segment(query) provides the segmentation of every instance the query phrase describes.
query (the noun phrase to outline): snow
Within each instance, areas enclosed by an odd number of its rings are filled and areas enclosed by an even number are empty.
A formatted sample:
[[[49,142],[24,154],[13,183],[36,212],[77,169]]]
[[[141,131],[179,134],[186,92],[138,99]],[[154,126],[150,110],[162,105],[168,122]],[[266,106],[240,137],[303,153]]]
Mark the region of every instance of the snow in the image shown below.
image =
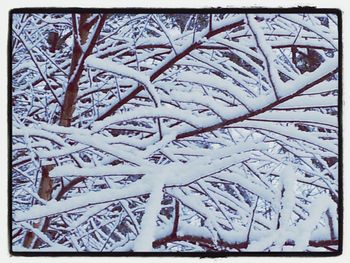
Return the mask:
[[[45,206],[37,205],[32,206],[29,210],[24,212],[20,211],[15,214],[14,219],[16,221],[22,221],[39,218],[60,213],[68,212],[68,211],[82,207],[94,204],[99,204],[109,202],[114,200],[125,199],[131,197],[140,195],[140,189],[142,189],[142,194],[146,194],[150,192],[152,188],[150,184],[145,183],[145,180],[141,180],[136,183],[132,184],[120,189],[110,189],[102,190],[98,192],[92,192],[85,194],[78,195],[61,201],[52,200],[48,201]]]
[[[158,16],[152,16],[152,17],[157,23],[161,28],[163,32],[166,36],[175,53],[177,54],[178,52],[177,53],[176,43],[175,45],[173,38],[172,40],[172,35],[171,31],[167,28],[166,27],[163,23],[159,18]]]
[[[274,196],[272,192],[269,190],[256,183],[253,183],[250,179],[246,178],[238,171],[235,171],[231,173],[222,173],[217,176],[218,178],[222,178],[238,184],[239,185],[250,191],[254,193],[265,200],[272,202],[274,200]]]
[[[284,122],[296,122],[313,123],[328,126],[330,126],[334,128],[338,127],[338,120],[336,116],[325,114],[318,112],[303,112],[301,115],[300,112],[288,112],[288,115],[284,112],[278,111],[273,111],[269,112],[266,112],[262,114],[259,114],[258,117],[252,118],[254,120],[266,120]]]
[[[73,230],[77,228],[80,225],[84,223],[91,217],[96,214],[110,205],[110,203],[102,203],[104,204],[99,204],[94,206],[91,208],[77,220],[72,223],[69,227],[68,230]]]
[[[323,97],[320,95],[316,95],[312,96],[302,96],[296,97],[283,103],[282,103],[273,109],[291,109],[296,108],[294,109],[303,108],[310,108],[325,107],[336,106],[338,102],[338,98],[335,96]]]
[[[257,79],[254,75],[242,68],[241,67],[238,71],[236,66],[234,70],[228,70],[223,66],[220,64],[213,61],[206,57],[202,56],[199,52],[193,51],[190,55],[197,60],[202,62],[214,69],[218,70],[222,73],[223,73],[229,77],[235,82],[236,82],[242,87],[249,93],[251,94],[252,93],[251,89],[247,86],[244,80],[243,74],[238,74],[241,72],[240,71],[245,73],[249,75],[251,81],[251,79],[253,79],[257,80]],[[235,87],[237,88],[231,90],[231,92],[235,97],[241,101],[242,101],[244,96],[242,96],[238,91],[234,91],[239,87]],[[210,86],[214,86],[216,85],[211,84],[216,82],[219,86],[223,84],[222,82],[223,80],[221,77],[219,82],[217,78],[215,79],[217,80],[213,79],[214,80],[208,82]],[[205,79],[207,82],[208,80],[207,75]],[[227,85],[230,86],[229,82],[227,81]],[[230,63],[226,62],[226,66]],[[215,76],[210,76],[213,77]]]
[[[103,70],[117,74],[126,77],[133,79],[139,82],[145,86],[155,104],[155,105],[159,105],[160,103],[158,95],[153,85],[150,81],[148,77],[144,75],[140,72],[124,65],[112,61],[108,59],[100,59],[93,56],[89,56],[86,60],[86,63],[88,66]]]
[[[302,221],[297,225],[294,233],[297,233],[294,238],[295,240],[295,245],[294,250],[298,251],[302,251],[306,249],[308,245],[308,241],[311,239],[311,235],[322,215],[327,209],[335,211],[335,203],[331,200],[329,196],[324,194],[317,197],[317,199],[310,205],[309,216],[305,221]]]
[[[158,180],[154,183],[153,188],[146,206],[145,207],[145,213],[142,218],[141,227],[141,231],[136,239],[134,244],[133,251],[138,252],[152,251],[152,244],[155,239],[154,237],[157,224],[157,215],[160,211],[161,207],[161,202],[163,198],[163,185],[162,178],[158,178]]]
[[[88,31],[88,41],[80,48],[86,53],[88,45],[93,44],[91,53],[81,57],[85,64],[78,81],[76,100],[71,102],[73,107],[71,127],[60,126],[61,108],[68,83],[76,77],[77,69],[71,69],[72,43],[80,42],[81,36],[72,35],[54,52],[49,51],[48,32],[56,31],[62,36],[72,31],[72,14],[13,14],[12,91],[12,204],[13,250],[27,252],[59,251],[98,252],[204,252],[211,246],[214,250],[231,252],[262,251],[328,251],[338,249],[339,229],[338,199],[342,197],[339,192],[339,96],[339,40],[336,15],[328,14],[158,14],[119,14],[108,15],[95,44],[90,37],[98,32],[95,25]],[[308,58],[298,53],[298,64],[293,59],[293,45],[306,54],[310,45],[317,53],[317,68],[300,69],[300,64],[308,65]],[[53,200],[41,199],[44,166],[49,164],[53,166],[48,175],[53,183]],[[42,239],[40,247],[24,248],[27,231],[34,232],[35,239]],[[335,242],[331,247],[312,247],[313,241]],[[47,231],[36,225],[46,217],[51,218]],[[247,249],[233,248],[246,243]],[[161,245],[153,247],[154,240]],[[78,25],[81,16],[76,14]],[[57,199],[58,192],[65,194]],[[85,30],[81,26],[78,35]]]
[[[278,72],[275,65],[275,61],[277,60],[276,56],[272,49],[268,44],[265,39],[265,37],[264,33],[260,28],[258,23],[255,19],[254,15],[250,14],[247,17],[249,25],[253,33],[256,38],[257,45],[263,54],[266,64],[266,69],[268,73],[268,77],[270,80],[273,89],[276,94],[277,98],[281,98],[280,90],[283,85],[283,83],[280,78],[278,74]]]
[[[296,200],[295,191],[296,193],[296,186],[297,176],[293,168],[292,167],[287,165],[280,173],[280,191],[283,192],[281,199],[281,203],[280,222],[280,228],[283,229],[287,228],[289,226],[289,222],[291,218]]]
[[[327,63],[323,63],[316,71],[312,72],[313,73],[308,72],[304,74],[297,80],[290,82],[285,83],[281,94],[284,98],[285,97],[296,92],[303,87],[321,78],[325,75],[329,73],[337,70],[339,66],[338,63],[338,56],[334,54],[334,57],[329,59]]]
[[[143,168],[132,166],[128,166],[124,165],[120,167],[116,166],[109,165],[94,167],[79,168],[72,164],[65,165],[56,167],[51,171],[50,176],[53,177],[58,177],[75,176],[79,177],[82,176],[86,177],[118,175],[124,175],[143,174],[148,170]]]
[[[272,133],[276,133],[287,137],[288,138],[293,138],[313,145],[322,149],[330,152],[336,154],[338,153],[338,146],[330,141],[324,140],[315,136],[311,137],[309,133],[298,130],[296,127],[290,126],[283,127],[279,125],[272,123],[263,122],[248,121],[234,125],[234,127],[244,127],[249,128],[247,127],[266,130]]]
[[[68,252],[68,251],[72,252],[76,251],[74,249],[68,248],[60,244],[55,243],[50,240],[50,238],[43,233],[38,229],[33,227],[31,224],[24,222],[22,222],[21,225],[32,232],[42,240],[48,244],[50,247],[45,251],[64,251]],[[19,251],[21,250],[16,250]]]
[[[185,165],[178,163],[169,164],[162,167],[156,167],[156,169],[152,171],[150,175],[146,176],[134,183],[126,186],[124,188],[108,189],[102,190],[98,192],[92,192],[67,199],[58,202],[54,200],[49,201],[45,206],[37,205],[32,206],[29,210],[24,212],[20,211],[14,216],[15,221],[21,221],[38,218],[50,215],[64,212],[89,205],[109,202],[114,200],[125,199],[134,196],[146,194],[150,192],[152,188],[149,181],[157,181],[166,174],[169,174],[164,181],[164,185],[168,186],[185,185],[197,180],[206,175],[211,174],[233,165],[249,158],[250,154],[248,153],[242,153],[220,160],[213,161],[204,165],[199,165],[207,158],[194,162],[190,165]],[[187,169],[193,165],[197,166],[196,170]]]
[[[214,123],[219,120],[217,117],[208,117],[204,118],[204,117],[195,116],[192,112],[188,110],[184,110],[177,108],[172,108],[170,109],[164,106],[161,106],[157,108],[138,108],[132,111],[120,114],[116,114],[113,116],[107,118],[102,121],[97,121],[93,126],[92,131],[96,132],[110,125],[115,123],[127,121],[135,119],[160,117],[163,118],[169,118],[183,121],[188,124],[195,127],[202,127],[204,122],[209,123]]]
[[[320,30],[309,22],[304,21],[306,20],[300,19],[302,17],[297,18],[294,16],[290,14],[282,14],[278,16],[293,22],[300,25],[314,32],[319,36],[326,40],[333,48],[337,49],[338,47],[338,43],[325,34]]]

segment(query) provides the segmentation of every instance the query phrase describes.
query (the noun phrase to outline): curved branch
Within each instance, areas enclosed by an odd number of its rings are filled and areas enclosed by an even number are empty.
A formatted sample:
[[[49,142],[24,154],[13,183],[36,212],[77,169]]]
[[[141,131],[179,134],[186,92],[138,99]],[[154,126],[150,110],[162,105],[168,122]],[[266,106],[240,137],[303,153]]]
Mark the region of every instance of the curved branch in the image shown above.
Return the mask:
[[[192,51],[201,46],[203,44],[200,42],[194,42],[194,43],[180,53],[179,53],[171,59],[151,75],[150,80],[151,82],[158,78],[162,74],[171,67],[178,61],[188,55]],[[121,100],[110,108],[109,110],[95,120],[97,121],[102,120],[111,115],[121,107],[127,103],[139,93],[143,90],[143,87],[140,85]],[[235,28],[244,25],[244,21],[243,19],[239,21],[208,32],[204,37],[208,39],[218,34]]]

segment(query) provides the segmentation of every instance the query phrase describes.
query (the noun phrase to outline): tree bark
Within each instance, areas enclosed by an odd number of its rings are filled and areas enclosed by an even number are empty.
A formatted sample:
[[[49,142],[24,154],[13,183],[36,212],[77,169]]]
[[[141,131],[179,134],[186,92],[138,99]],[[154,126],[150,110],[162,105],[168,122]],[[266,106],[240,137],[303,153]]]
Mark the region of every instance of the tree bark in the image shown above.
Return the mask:
[[[82,14],[79,23],[79,28],[76,23],[76,17],[74,13],[72,16],[74,36],[73,51],[72,55],[70,72],[68,81],[68,85],[66,91],[62,107],[59,125],[66,127],[71,126],[72,117],[75,107],[76,100],[79,88],[79,82],[83,69],[83,65],[86,58],[92,52],[92,48],[95,44],[97,39],[96,35],[98,36],[101,30],[104,23],[105,17],[101,19],[97,29],[95,35],[90,44],[91,48],[84,53],[81,47],[83,45],[85,45],[88,39],[88,35],[89,31],[94,24],[92,23],[86,23],[87,19],[89,18],[90,14]]]
[[[71,126],[71,122],[75,107],[79,86],[79,80],[83,71],[85,59],[90,55],[104,24],[107,16],[103,14],[96,26],[97,27],[93,35],[86,51],[84,53],[81,46],[87,43],[90,29],[97,23],[98,17],[89,21],[87,20],[92,14],[81,14],[78,27],[76,23],[76,15],[72,13],[74,40],[70,72],[68,78],[68,83],[61,112],[59,125],[66,127]],[[42,176],[38,193],[41,198],[48,201],[52,198],[53,182],[49,175],[49,173],[55,166],[50,164],[42,167]],[[38,239],[33,243],[35,236],[33,232],[29,231],[28,230],[24,238],[23,247],[30,248],[32,247],[37,248],[42,242]],[[42,219],[32,225],[36,228],[40,228],[43,233],[47,232],[50,225],[50,218],[46,217],[43,222]],[[65,187],[64,192],[70,190]],[[70,184],[71,188],[76,184]],[[63,194],[58,196],[61,198]],[[78,33],[80,37],[77,37]]]
[[[38,194],[40,198],[47,201],[51,200],[53,187],[52,188],[53,183],[51,177],[50,179],[49,173],[54,167],[55,166],[51,164],[49,165],[44,165],[42,168],[42,175],[39,187]],[[31,247],[35,237],[34,233],[31,231],[27,231],[27,232],[24,238],[23,246],[27,248]],[[33,223],[33,227],[35,228],[39,228],[42,220],[39,219],[39,220]]]

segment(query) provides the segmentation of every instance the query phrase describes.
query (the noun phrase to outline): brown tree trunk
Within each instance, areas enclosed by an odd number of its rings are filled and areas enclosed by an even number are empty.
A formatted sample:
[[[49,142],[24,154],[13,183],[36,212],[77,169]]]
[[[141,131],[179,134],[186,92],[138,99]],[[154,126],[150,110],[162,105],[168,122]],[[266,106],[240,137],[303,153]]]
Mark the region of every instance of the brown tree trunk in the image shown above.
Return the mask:
[[[75,102],[77,97],[78,91],[78,86],[81,72],[78,73],[79,61],[82,57],[83,52],[80,46],[85,44],[87,40],[89,30],[93,24],[86,26],[84,25],[87,19],[91,15],[87,14],[82,14],[80,18],[79,25],[78,29],[76,23],[75,15],[72,16],[73,24],[73,29],[77,35],[78,33],[81,43],[79,43],[79,39],[76,37],[74,38],[73,49],[70,72],[68,81],[68,85],[66,91],[61,111],[60,121],[59,125],[67,127],[71,125],[72,116],[75,108]],[[77,74],[78,76],[74,76],[75,69]],[[83,64],[83,61],[79,62]]]
[[[53,188],[52,187],[53,183],[51,177],[50,179],[49,173],[54,167],[54,165],[50,164],[51,165],[46,165],[42,167],[42,176],[39,187],[38,194],[41,199],[48,201],[52,198],[52,192]],[[33,241],[35,237],[34,233],[31,231],[27,231],[27,232],[24,239],[23,246],[29,249],[32,245]],[[41,223],[41,219],[33,223],[33,228],[39,228]]]
[[[76,23],[76,15],[73,13],[72,18],[73,22],[74,40],[70,72],[68,79],[68,83],[61,111],[59,126],[70,127],[72,118],[75,107],[76,100],[79,88],[79,80],[84,68],[84,62],[88,55],[90,55],[104,24],[107,15],[103,15],[96,26],[97,28],[85,53],[82,52],[81,46],[87,42],[90,29],[97,23],[98,19],[97,17],[88,22],[88,19],[92,14],[81,14],[78,27]],[[54,167],[54,165],[46,165],[42,167],[42,176],[38,193],[41,198],[45,200],[49,200],[52,198],[53,184],[52,180],[49,175],[49,173]],[[34,233],[28,230],[24,238],[23,246],[27,248],[36,248],[41,244],[41,240],[37,239],[33,246],[33,241],[35,237]],[[50,224],[50,218],[46,216],[45,220],[41,219],[33,223],[33,228],[40,228],[43,233],[47,232]],[[77,37],[79,33],[80,43]]]

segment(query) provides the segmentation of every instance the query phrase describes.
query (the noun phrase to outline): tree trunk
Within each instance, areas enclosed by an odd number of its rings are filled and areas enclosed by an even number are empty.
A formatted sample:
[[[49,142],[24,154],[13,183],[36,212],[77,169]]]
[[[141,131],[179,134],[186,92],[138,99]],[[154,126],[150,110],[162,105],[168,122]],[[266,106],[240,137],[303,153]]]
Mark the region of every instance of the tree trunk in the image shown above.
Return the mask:
[[[84,25],[87,19],[91,15],[87,14],[82,14],[80,18],[79,29],[76,28],[76,22],[75,15],[72,16],[73,24],[73,29],[79,36],[81,43],[79,43],[79,39],[76,37],[74,37],[73,50],[71,62],[70,74],[69,75],[68,84],[65,95],[64,100],[61,111],[60,121],[59,125],[66,127],[69,127],[71,124],[72,117],[75,107],[75,102],[77,97],[78,91],[78,87],[80,76],[82,70],[78,73],[78,68],[82,66],[79,65],[79,61],[82,57],[83,52],[82,51],[81,46],[85,44],[87,40],[88,33],[92,25],[91,23],[88,27]],[[75,77],[74,73],[77,69],[76,75]],[[81,60],[80,64],[84,62]]]
[[[47,201],[51,200],[52,196],[52,192],[53,188],[52,187],[53,183],[51,177],[50,179],[49,173],[54,167],[53,163],[48,165],[44,165],[42,168],[42,175],[39,187],[38,194],[40,198]],[[32,244],[35,237],[34,233],[31,231],[27,231],[27,232],[24,239],[23,246],[27,248],[30,248]],[[39,219],[39,220],[33,223],[33,227],[35,228],[39,228],[42,220]]]
[[[92,14],[81,14],[78,27],[76,23],[76,15],[73,13],[72,18],[73,23],[74,40],[70,72],[68,78],[68,83],[61,111],[59,126],[70,127],[72,118],[74,112],[76,100],[79,88],[79,80],[83,71],[84,66],[84,62],[88,55],[90,55],[93,47],[96,43],[97,38],[100,33],[106,19],[106,15],[103,15],[98,24],[97,29],[92,37],[91,41],[88,48],[84,54],[81,46],[87,42],[90,29],[97,23],[98,17],[89,21],[87,20]],[[41,198],[48,201],[52,198],[53,182],[48,173],[55,167],[51,164],[42,166],[42,176],[38,193]],[[45,233],[48,229],[50,224],[50,218],[46,216],[45,220],[41,219],[33,224],[36,229],[41,227],[41,231]],[[23,245],[27,248],[31,248],[35,236],[33,232],[27,231],[25,236]],[[36,248],[42,243],[38,238],[35,242],[33,247]],[[79,33],[79,39],[77,36]]]

